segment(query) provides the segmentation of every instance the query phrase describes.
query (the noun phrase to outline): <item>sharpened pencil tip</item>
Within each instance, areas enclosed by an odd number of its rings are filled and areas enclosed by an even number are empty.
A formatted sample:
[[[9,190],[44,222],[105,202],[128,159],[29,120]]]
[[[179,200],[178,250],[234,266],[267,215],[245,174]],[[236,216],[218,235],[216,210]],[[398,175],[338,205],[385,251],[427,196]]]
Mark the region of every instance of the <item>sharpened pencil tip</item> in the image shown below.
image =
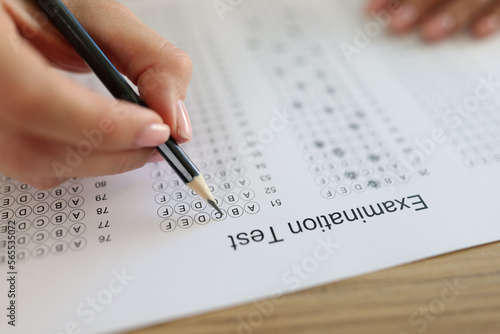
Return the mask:
[[[221,210],[214,201],[210,200],[206,201],[221,215],[223,215],[223,212]]]

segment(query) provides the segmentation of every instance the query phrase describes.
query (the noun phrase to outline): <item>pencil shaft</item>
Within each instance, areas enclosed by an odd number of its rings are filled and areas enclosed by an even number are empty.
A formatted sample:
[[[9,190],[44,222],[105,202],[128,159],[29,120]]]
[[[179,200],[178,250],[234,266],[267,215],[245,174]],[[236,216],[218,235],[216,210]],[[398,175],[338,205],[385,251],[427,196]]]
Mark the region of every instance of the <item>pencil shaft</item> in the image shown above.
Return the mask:
[[[182,149],[176,144],[174,140],[170,138],[167,142],[157,147],[158,152],[162,155],[172,168],[173,168],[184,183],[188,183],[192,182],[195,177],[200,175],[199,171],[196,167],[191,161]]]
[[[47,15],[50,20],[63,35],[88,65],[112,95],[116,98],[139,104],[144,104],[140,98],[125,80],[89,35],[63,3],[59,0],[37,0],[40,7]]]
[[[147,107],[145,103],[141,99],[109,60],[68,9],[60,0],[36,0],[40,7],[47,15],[51,21],[62,34],[85,61],[108,90],[115,98],[128,101],[134,103]],[[188,183],[192,181],[194,177],[200,175],[199,171],[175,141],[170,137],[167,142],[157,147],[157,149],[175,171],[184,183]]]

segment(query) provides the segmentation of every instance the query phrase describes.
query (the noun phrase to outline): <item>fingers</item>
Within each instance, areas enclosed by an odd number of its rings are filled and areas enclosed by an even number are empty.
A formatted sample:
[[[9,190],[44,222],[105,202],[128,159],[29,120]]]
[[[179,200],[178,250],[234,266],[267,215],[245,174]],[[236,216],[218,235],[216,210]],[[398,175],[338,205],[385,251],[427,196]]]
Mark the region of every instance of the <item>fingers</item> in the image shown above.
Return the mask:
[[[432,42],[440,40],[466,27],[471,26],[473,30],[474,35],[480,37],[488,35],[494,32],[500,28],[500,1],[496,0],[370,0],[367,4],[367,10],[372,14],[388,8],[393,13],[389,28],[392,32],[398,34],[407,32],[418,27],[424,40]]]
[[[190,140],[192,133],[188,115],[186,109],[181,102],[184,98],[191,78],[192,64],[186,53],[179,49],[142,23],[130,10],[115,1],[107,0],[98,0],[94,1],[72,1],[67,5],[77,18],[121,72],[138,85],[141,96],[149,107],[157,111],[171,128],[173,137],[181,143]]]
[[[67,47],[59,38],[55,38],[56,31],[45,34],[47,30],[39,31],[29,36],[19,24],[33,23],[32,28],[40,21],[30,22],[20,9],[16,13],[11,6],[7,12],[4,7],[0,8],[0,152],[0,171],[14,178],[41,188],[53,187],[70,177],[103,175],[120,173],[140,167],[151,157],[153,149],[144,147],[153,147],[165,142],[170,136],[170,130],[159,114],[149,109],[125,102],[108,99],[81,86],[48,67],[48,63],[33,46],[37,47],[37,43],[59,45],[60,50],[52,56],[51,62]],[[63,56],[64,66],[72,67],[68,57]],[[12,1],[12,3],[23,2],[26,0]]]
[[[12,130],[47,141],[74,144],[93,134],[99,141],[99,148],[117,150],[156,146],[167,140],[170,134],[170,129],[163,122],[160,116],[151,110],[139,106],[102,97],[98,94],[78,85],[67,78],[49,69],[37,53],[25,44],[19,43],[16,51],[6,39],[0,39],[0,64],[2,71],[0,78],[0,123]]]
[[[0,11],[0,110],[0,170],[16,179],[44,188],[60,183],[69,177],[111,174],[123,172],[142,166],[152,154],[152,149],[137,149],[141,147],[156,146],[166,141],[170,134],[169,128],[163,122],[160,116],[151,110],[123,102],[107,99],[80,86],[50,69],[44,59],[23,39],[13,37],[17,32],[4,13]]]
[[[121,173],[141,167],[146,163],[153,153],[152,149],[133,150],[116,152],[104,152],[93,150],[92,146],[87,144],[64,147],[3,131],[0,134],[0,149],[5,158],[0,160],[0,169],[4,173],[19,181],[28,183],[38,188],[50,188],[72,177],[98,176]]]
[[[367,12],[371,14],[375,14],[389,7],[391,1],[394,3],[399,1],[388,0],[369,0],[367,3],[366,8]]]
[[[488,6],[478,14],[477,19],[472,22],[471,28],[474,35],[475,36],[480,38],[488,36],[496,32],[500,29],[500,1],[494,1]]]
[[[28,0],[4,0],[4,7],[18,28],[19,33],[34,46],[45,56],[50,63],[61,69],[76,72],[88,72],[90,70],[84,61],[58,31],[49,22],[48,18],[39,10],[34,1]]]
[[[474,15],[482,8],[490,2],[489,0],[458,0],[447,3],[438,10],[431,18],[424,22],[421,28],[421,33],[423,38],[428,41],[438,41],[469,25]]]
[[[124,6],[111,0],[82,1],[68,1],[68,7],[115,64],[119,70],[130,78],[138,87],[141,95],[148,106],[160,114],[164,121],[171,126],[173,136],[179,143],[190,141],[192,134],[190,120],[183,102],[191,76],[192,64],[187,55],[146,26]],[[24,37],[44,54],[50,62],[63,69],[80,72],[89,70],[87,66],[55,28],[49,24],[47,19],[31,0],[5,0],[5,6],[16,23]]]
[[[447,0],[401,0],[401,4],[399,8],[398,7],[398,12],[393,15],[392,20],[389,26],[390,30],[395,33],[404,33],[410,30],[416,26],[420,19],[420,21],[437,5],[444,3]]]

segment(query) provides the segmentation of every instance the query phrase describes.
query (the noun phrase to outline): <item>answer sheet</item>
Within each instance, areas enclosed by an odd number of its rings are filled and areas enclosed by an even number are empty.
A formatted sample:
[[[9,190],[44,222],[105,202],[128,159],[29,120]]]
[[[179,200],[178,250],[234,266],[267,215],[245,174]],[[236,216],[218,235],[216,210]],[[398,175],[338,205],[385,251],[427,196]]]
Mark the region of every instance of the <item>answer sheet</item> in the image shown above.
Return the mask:
[[[1,333],[108,333],[129,330],[262,299],[278,307],[286,293],[481,244],[500,240],[498,205],[500,191],[500,78],[498,38],[476,43],[464,37],[435,45],[425,45],[415,36],[393,38],[384,32],[390,17],[386,12],[376,17],[364,16],[363,1],[184,0],[180,1],[139,0],[125,2],[144,22],[189,53],[195,66],[186,102],[194,130],[194,141],[182,146],[202,171],[225,215],[218,215],[179,181],[166,163],[156,163],[123,175],[71,180],[53,190],[38,190],[2,175],[0,183],[0,302],[2,311]],[[92,74],[75,79],[108,95]],[[260,319],[250,317],[237,326],[250,326]],[[82,141],[93,142],[82,133]],[[235,326],[233,333],[244,330]]]

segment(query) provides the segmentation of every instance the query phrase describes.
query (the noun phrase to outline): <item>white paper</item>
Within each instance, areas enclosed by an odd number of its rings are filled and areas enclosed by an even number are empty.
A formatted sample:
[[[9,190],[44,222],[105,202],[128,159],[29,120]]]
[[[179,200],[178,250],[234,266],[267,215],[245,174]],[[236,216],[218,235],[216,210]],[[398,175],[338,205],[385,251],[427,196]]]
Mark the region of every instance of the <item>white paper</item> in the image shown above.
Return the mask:
[[[177,180],[166,163],[154,164],[124,175],[73,180],[44,193],[3,177],[0,186],[0,238],[2,333],[107,333],[132,329],[270,297],[269,303],[280,303],[289,292],[500,239],[498,208],[500,176],[500,138],[498,38],[476,43],[464,37],[436,45],[423,45],[415,35],[398,39],[385,35],[387,17],[367,18],[363,14],[361,1],[183,1],[125,1],[142,20],[189,53],[194,63],[193,80],[186,100],[194,130],[194,140],[183,147],[203,172],[227,216],[219,221],[209,217],[214,213]],[[7,274],[8,220],[16,225],[16,275]],[[76,78],[105,94],[92,75]],[[16,327],[8,326],[9,304],[15,300]],[[8,297],[10,276],[15,276],[15,297]]]

